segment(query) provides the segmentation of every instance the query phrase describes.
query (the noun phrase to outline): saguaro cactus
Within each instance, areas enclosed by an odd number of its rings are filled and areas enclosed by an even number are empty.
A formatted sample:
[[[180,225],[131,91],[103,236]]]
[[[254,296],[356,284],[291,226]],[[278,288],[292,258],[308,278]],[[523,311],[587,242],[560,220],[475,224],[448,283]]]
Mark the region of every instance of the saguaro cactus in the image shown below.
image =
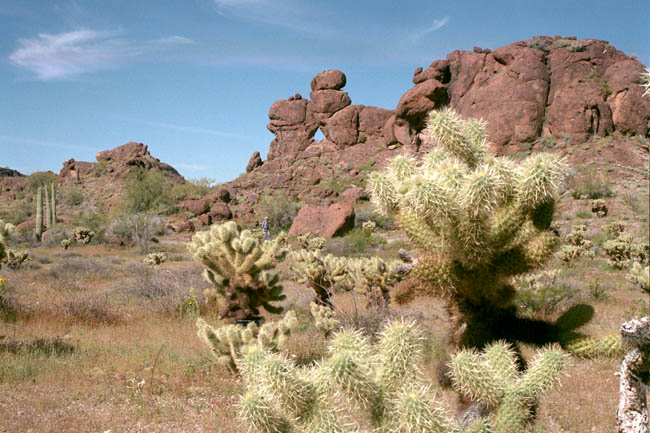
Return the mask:
[[[55,226],[57,222],[56,203],[56,196],[55,183],[51,184],[51,197],[50,222],[51,227]]]
[[[50,201],[49,197],[50,195],[48,186],[44,186],[44,202],[45,208],[44,221],[44,225],[47,229],[51,228],[51,214]]]
[[[37,192],[36,201],[36,215],[35,236],[36,240],[40,242],[43,231],[43,202],[42,189],[39,185]]]
[[[273,272],[276,265],[285,258],[288,250],[280,246],[285,241],[282,233],[273,240],[260,243],[249,230],[239,231],[235,222],[228,222],[220,225],[213,225],[208,231],[196,234],[187,246],[197,260],[205,266],[204,276],[215,288],[205,291],[208,299],[216,301],[219,317],[233,322],[242,321],[261,321],[260,307],[276,315],[284,309],[271,304],[286,298],[282,293],[283,288],[278,283],[280,278],[279,273]]]
[[[422,249],[423,253],[407,281],[396,287],[394,298],[400,303],[409,301],[419,295],[440,296],[446,299],[449,312],[455,324],[457,343],[478,347],[498,337],[503,317],[515,314],[514,289],[508,282],[511,277],[535,269],[550,256],[558,242],[558,237],[550,228],[559,184],[566,166],[558,156],[544,153],[534,154],[519,164],[507,158],[489,155],[484,129],[486,124],[478,119],[463,120],[451,109],[430,112],[426,132],[427,139],[438,144],[419,164],[409,156],[398,156],[392,160],[387,170],[370,174],[368,186],[372,199],[383,212],[395,214],[402,228],[414,244]]]

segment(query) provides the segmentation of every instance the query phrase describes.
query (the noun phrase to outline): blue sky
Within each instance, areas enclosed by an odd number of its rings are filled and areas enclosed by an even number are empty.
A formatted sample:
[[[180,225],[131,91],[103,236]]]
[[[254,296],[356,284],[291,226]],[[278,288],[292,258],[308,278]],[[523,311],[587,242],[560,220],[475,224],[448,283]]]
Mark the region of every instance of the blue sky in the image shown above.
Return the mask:
[[[57,172],[68,158],[94,162],[96,153],[132,141],[147,143],[152,154],[176,167],[186,178],[210,177],[222,182],[241,174],[251,153],[258,150],[265,156],[273,136],[266,129],[270,104],[298,92],[308,97],[310,79],[321,70],[333,68],[345,71],[352,103],[394,108],[400,96],[411,87],[412,72],[417,66],[426,66],[456,49],[494,48],[537,35],[558,35],[609,40],[616,47],[648,64],[650,53],[650,3],[646,0],[535,1],[513,0],[473,1],[375,1],[241,0],[0,0],[0,164],[28,173],[49,169]]]

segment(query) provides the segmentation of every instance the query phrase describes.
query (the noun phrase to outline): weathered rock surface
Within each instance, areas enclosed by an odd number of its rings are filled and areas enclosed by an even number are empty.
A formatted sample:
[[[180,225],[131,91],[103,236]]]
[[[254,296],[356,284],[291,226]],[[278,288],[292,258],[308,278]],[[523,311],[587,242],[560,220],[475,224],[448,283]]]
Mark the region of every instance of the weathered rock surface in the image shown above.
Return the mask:
[[[317,236],[327,238],[341,235],[352,229],[354,226],[355,213],[353,207],[347,203],[335,203],[328,207],[306,204],[299,211],[288,233],[288,236],[297,236],[307,233],[311,233]]]
[[[263,164],[263,162],[259,151],[255,151],[251,156],[246,167],[246,173],[248,173],[252,171]]]
[[[346,77],[344,73],[338,70],[329,69],[318,74],[312,79],[311,84],[311,90],[326,90],[330,89],[335,90],[340,90],[345,86],[346,82]]]
[[[617,132],[646,136],[650,133],[650,101],[641,97],[642,91],[637,83],[639,74],[643,71],[643,65],[617,50],[606,41],[588,39],[536,37],[530,40],[518,42],[494,50],[454,51],[443,60],[436,60],[428,69],[416,68],[413,79],[415,86],[401,98],[396,110],[396,118],[388,121],[384,129],[387,144],[397,141],[403,144],[417,144],[417,133],[423,126],[421,121],[430,109],[448,104],[463,116],[480,117],[488,122],[488,134],[498,153],[508,153],[512,144],[531,143],[542,135],[549,135],[557,140],[568,137],[568,141],[582,141],[593,135],[605,135]]]
[[[320,127],[327,140],[326,148],[331,143],[334,150],[359,143],[360,132],[364,133],[363,142],[370,136],[377,137],[381,136],[383,126],[387,118],[392,114],[392,110],[356,105],[352,106],[350,96],[342,89],[346,83],[345,73],[337,70],[326,70],[313,77],[311,84],[310,100],[304,99],[299,95],[274,102],[269,111],[270,123],[266,126],[275,136],[270,145],[266,164],[273,159],[319,156],[323,151],[314,144],[314,135]]]

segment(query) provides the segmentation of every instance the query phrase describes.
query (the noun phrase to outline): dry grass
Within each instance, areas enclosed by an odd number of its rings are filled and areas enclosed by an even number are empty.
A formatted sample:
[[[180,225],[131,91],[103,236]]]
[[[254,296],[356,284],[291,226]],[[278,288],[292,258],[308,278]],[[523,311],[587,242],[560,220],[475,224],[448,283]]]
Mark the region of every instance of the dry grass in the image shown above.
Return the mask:
[[[0,416],[0,432],[237,432],[245,429],[237,423],[235,404],[244,386],[238,378],[215,365],[195,333],[194,316],[181,306],[194,293],[199,299],[206,284],[201,275],[201,268],[190,260],[182,244],[163,243],[155,247],[177,256],[157,269],[143,265],[141,256],[133,249],[109,249],[103,246],[79,247],[68,253],[58,248],[30,248],[34,265],[15,271],[3,268],[0,275],[9,282],[7,297],[16,311],[15,322],[0,322]],[[619,386],[614,373],[620,367],[617,359],[574,360],[561,387],[542,398],[538,408],[538,421],[532,431],[536,433],[613,433]],[[595,317],[579,331],[596,336],[617,333],[622,322],[645,308],[645,298],[624,277],[624,272],[608,268],[602,254],[592,261],[580,260],[571,268],[552,260],[547,267],[562,269],[558,281],[577,288],[575,295],[541,317],[553,321],[574,303],[593,305]],[[334,303],[343,322],[373,335],[389,317],[404,317],[418,322],[428,335],[423,372],[432,383],[437,383],[438,367],[453,349],[446,343],[448,328],[444,306],[435,299],[420,299],[404,308],[391,305],[388,312],[364,310],[365,300],[352,293],[334,295]],[[302,326],[291,337],[288,353],[300,364],[310,364],[324,355],[327,343],[309,320],[308,306],[313,296],[310,290],[289,280],[288,263],[281,264],[285,279],[285,308],[296,310]],[[647,210],[624,203],[634,200],[617,192],[618,183],[613,182],[614,197],[607,199],[612,218],[627,217],[631,232],[640,240],[648,227]],[[398,231],[383,233],[389,243],[368,250],[372,254],[395,259],[397,248],[406,246],[403,236]],[[559,207],[562,214],[573,215],[586,204],[566,195]],[[610,288],[605,297],[593,298],[588,284],[597,280]],[[459,408],[456,394],[450,389],[443,389],[439,395],[449,408]],[[587,238],[595,237],[608,219],[590,218]],[[575,221],[559,217],[561,233],[566,233]],[[41,350],[58,342],[73,350]],[[522,353],[529,358],[536,349],[525,346]]]

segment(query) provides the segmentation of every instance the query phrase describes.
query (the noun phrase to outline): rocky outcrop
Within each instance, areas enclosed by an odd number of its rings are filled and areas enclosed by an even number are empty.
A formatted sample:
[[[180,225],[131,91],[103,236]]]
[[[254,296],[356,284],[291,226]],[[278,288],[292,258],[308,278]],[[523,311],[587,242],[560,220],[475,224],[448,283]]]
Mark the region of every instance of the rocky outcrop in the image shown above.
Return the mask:
[[[569,142],[585,141],[589,136],[617,133],[646,136],[650,135],[650,101],[641,97],[642,91],[637,83],[639,75],[644,69],[642,64],[612,47],[607,41],[556,37],[535,37],[530,40],[518,42],[493,50],[454,51],[444,60],[436,60],[427,69],[417,68],[412,79],[415,86],[404,94],[397,105],[395,118],[388,120],[384,128],[385,143],[419,144],[418,134],[422,129],[424,116],[432,109],[449,104],[463,116],[480,117],[488,122],[488,136],[500,154],[518,149],[507,145],[533,142],[543,134]]]
[[[19,171],[5,167],[0,167],[0,177],[23,177],[26,175],[21,174]]]
[[[310,99],[303,99],[301,95],[297,94],[285,100],[279,100],[273,103],[269,111],[270,122],[266,127],[276,136],[270,145],[267,159],[271,160],[283,157],[288,158],[297,158],[303,151],[312,156],[320,151],[321,146],[332,147],[336,150],[367,140],[369,136],[379,137],[382,133],[382,127],[393,111],[374,107],[366,107],[362,105],[351,105],[351,100],[347,92],[341,90],[346,84],[345,74],[337,70],[327,70],[316,75],[311,82]],[[320,127],[328,143],[314,142],[314,136]]]
[[[59,179],[71,179],[75,181],[78,181],[83,178],[92,174],[96,171],[96,163],[90,162],[77,161],[72,158],[64,162],[59,174]]]
[[[328,206],[330,207],[306,204],[301,208],[293,222],[287,236],[297,236],[308,233],[311,233],[316,236],[326,238],[343,235],[354,227],[355,212],[352,206],[347,203],[338,203]]]
[[[263,162],[259,151],[255,151],[251,156],[246,167],[246,173],[249,173],[255,169],[263,164]]]

